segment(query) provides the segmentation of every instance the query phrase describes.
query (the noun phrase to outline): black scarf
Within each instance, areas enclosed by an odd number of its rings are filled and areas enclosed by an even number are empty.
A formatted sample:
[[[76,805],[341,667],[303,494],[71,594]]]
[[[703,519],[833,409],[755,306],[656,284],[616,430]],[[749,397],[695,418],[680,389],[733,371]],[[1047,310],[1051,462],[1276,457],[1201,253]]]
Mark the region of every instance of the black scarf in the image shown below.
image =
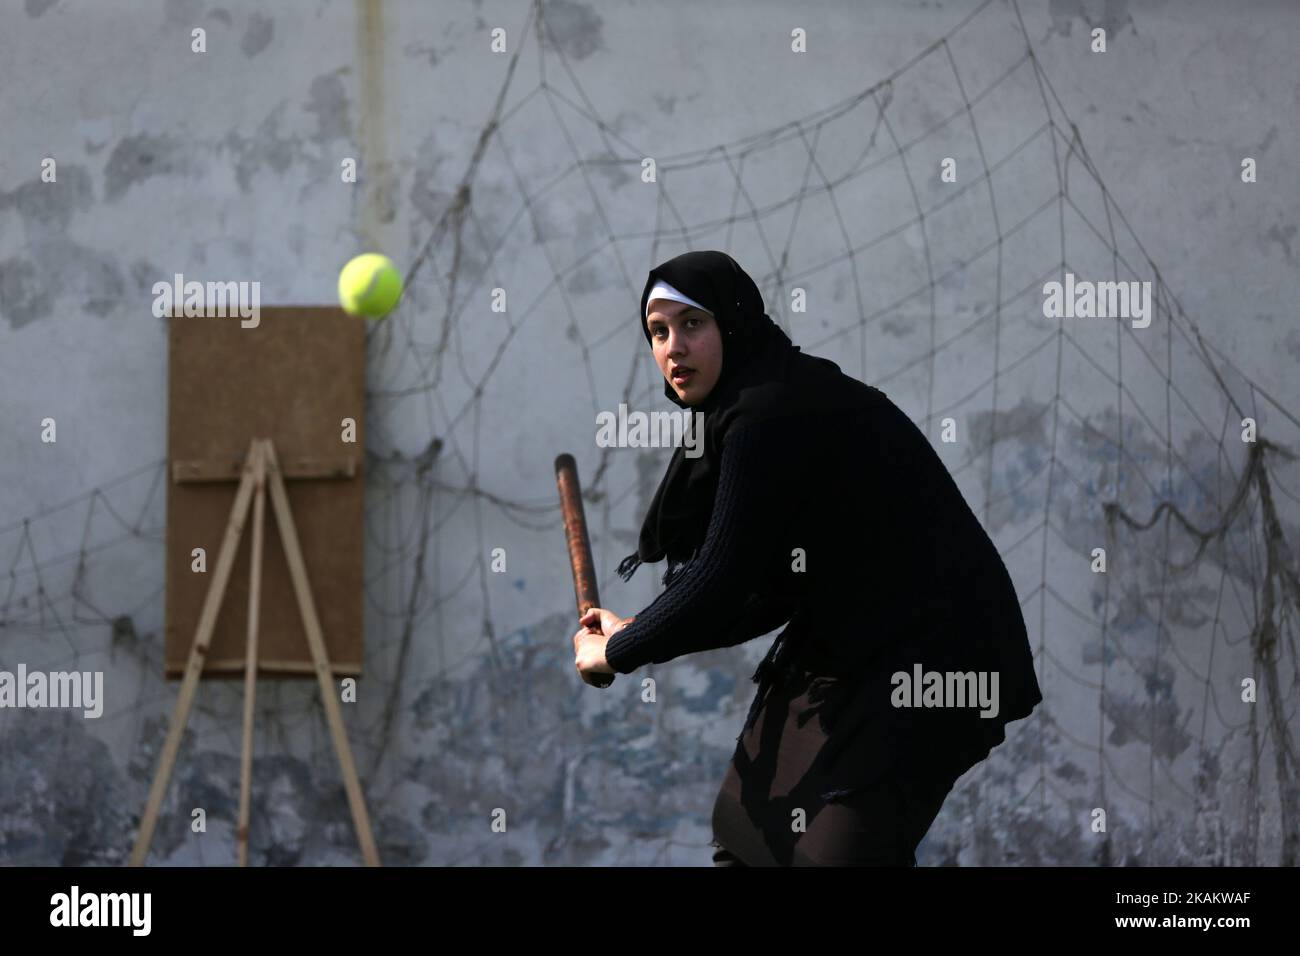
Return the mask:
[[[755,283],[728,254],[716,251],[695,251],[670,259],[650,271],[641,299],[639,317],[646,339],[653,345],[645,317],[648,297],[657,280],[662,279],[712,312],[722,334],[723,356],[720,378],[702,402],[687,406],[665,379],[664,394],[682,409],[703,413],[702,453],[693,459],[686,456],[684,444],[676,447],[641,529],[638,549],[623,559],[617,571],[626,582],[642,562],[670,561],[662,582],[668,586],[695,555],[703,541],[717,486],[723,436],[738,423],[797,414],[781,384],[786,381],[792,359],[800,350],[764,311],[764,303]],[[839,368],[827,360],[815,359],[832,367],[838,375]]]

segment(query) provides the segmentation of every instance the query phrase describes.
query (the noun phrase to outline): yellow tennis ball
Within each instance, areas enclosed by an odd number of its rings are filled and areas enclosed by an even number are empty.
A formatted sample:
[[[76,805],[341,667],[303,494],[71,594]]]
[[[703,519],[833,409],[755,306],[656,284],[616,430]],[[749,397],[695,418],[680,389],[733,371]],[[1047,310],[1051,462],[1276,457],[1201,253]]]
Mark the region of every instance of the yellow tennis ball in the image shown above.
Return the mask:
[[[393,309],[400,298],[403,288],[402,278],[394,263],[386,256],[376,253],[366,253],[355,257],[346,264],[340,273],[338,283],[338,294],[343,309],[350,314],[376,319],[381,318]]]

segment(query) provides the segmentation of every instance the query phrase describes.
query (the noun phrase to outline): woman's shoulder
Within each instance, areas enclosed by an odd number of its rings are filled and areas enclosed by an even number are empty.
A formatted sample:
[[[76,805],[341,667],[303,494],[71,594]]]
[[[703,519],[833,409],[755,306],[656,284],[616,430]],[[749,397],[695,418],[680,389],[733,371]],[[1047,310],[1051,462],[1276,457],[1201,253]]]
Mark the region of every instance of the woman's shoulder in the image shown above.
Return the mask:
[[[727,427],[763,426],[769,430],[797,427],[806,430],[820,420],[833,419],[841,422],[853,418],[864,418],[895,407],[884,392],[846,374],[833,361],[801,353],[794,353],[784,375],[750,383],[741,390],[734,405],[724,413]]]

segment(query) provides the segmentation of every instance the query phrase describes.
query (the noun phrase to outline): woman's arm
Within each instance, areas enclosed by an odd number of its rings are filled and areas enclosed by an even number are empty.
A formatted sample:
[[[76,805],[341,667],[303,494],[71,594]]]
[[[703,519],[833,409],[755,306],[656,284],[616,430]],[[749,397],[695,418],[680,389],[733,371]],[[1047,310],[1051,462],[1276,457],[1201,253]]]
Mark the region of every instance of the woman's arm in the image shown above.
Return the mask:
[[[752,625],[756,620],[771,621],[785,610],[779,604],[760,598],[760,605],[748,601],[758,584],[770,538],[767,532],[780,515],[780,465],[786,452],[780,428],[775,424],[760,423],[736,427],[728,432],[723,448],[718,485],[705,539],[691,566],[629,624],[609,638],[605,648],[606,661],[617,673],[628,673],[647,663],[662,663],[687,653],[737,644],[741,624]],[[747,640],[765,630],[740,638]]]

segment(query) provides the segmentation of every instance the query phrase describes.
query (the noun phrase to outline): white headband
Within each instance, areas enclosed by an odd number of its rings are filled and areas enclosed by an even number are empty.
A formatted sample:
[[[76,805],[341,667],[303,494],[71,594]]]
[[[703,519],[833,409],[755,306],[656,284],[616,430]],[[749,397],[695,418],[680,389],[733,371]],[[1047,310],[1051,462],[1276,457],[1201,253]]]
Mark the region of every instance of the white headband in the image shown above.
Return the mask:
[[[657,299],[666,299],[684,303],[713,315],[712,311],[680,292],[669,284],[661,280],[657,280],[651,291],[646,303],[646,318],[648,318],[650,310],[650,304]]]

